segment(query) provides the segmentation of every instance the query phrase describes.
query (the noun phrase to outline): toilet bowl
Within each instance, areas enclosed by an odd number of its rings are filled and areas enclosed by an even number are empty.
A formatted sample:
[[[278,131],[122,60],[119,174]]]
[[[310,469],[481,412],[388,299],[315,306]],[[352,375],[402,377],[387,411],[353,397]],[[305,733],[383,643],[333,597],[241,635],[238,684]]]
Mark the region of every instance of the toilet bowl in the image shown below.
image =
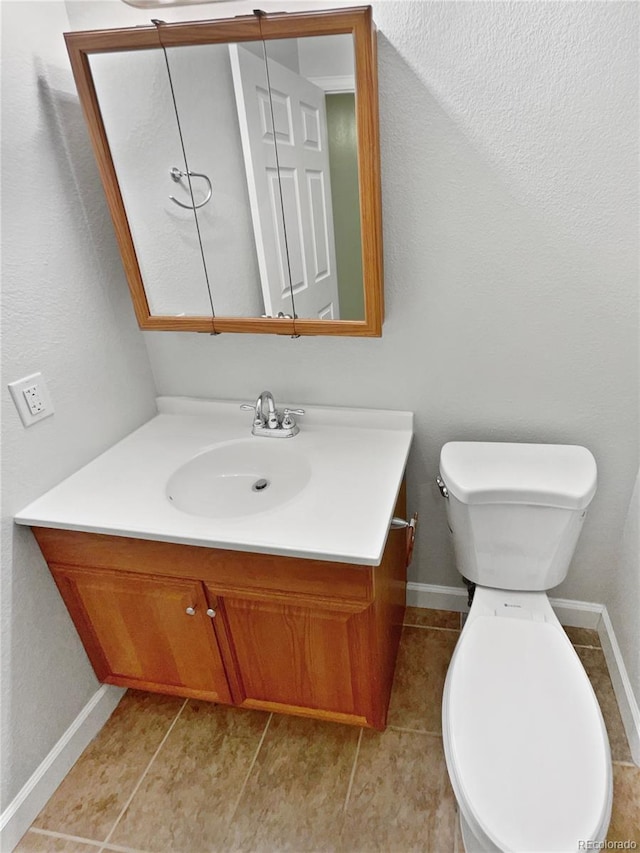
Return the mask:
[[[472,608],[454,653],[446,678],[443,706],[443,740],[448,771],[459,808],[464,845],[467,851],[527,851],[545,853],[580,850],[580,843],[604,841],[611,813],[611,762],[605,726],[593,689],[576,653],[556,617],[545,593],[505,591],[476,587]]]
[[[443,698],[443,741],[448,772],[457,802],[465,850],[549,853],[583,850],[605,840],[611,812],[612,774],[608,737],[593,689],[577,655],[553,611],[544,590],[565,578],[586,511],[595,491],[595,460],[583,447],[460,442],[445,445],[441,455],[440,484],[447,501],[447,512],[458,565],[467,580],[476,583],[473,604],[448,669]]]

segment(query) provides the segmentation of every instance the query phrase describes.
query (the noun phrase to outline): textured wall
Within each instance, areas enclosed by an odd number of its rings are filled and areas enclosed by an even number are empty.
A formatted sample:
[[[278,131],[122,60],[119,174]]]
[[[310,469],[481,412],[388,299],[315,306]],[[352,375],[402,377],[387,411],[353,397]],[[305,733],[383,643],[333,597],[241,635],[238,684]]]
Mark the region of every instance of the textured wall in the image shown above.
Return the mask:
[[[145,335],[160,392],[249,399],[266,387],[289,402],[406,408],[416,413],[416,435],[409,468],[409,505],[420,512],[421,524],[412,578],[429,583],[457,584],[442,504],[433,483],[441,444],[451,438],[583,443],[593,451],[599,464],[599,487],[569,576],[556,595],[602,602],[630,499],[638,460],[637,127],[637,4],[627,3],[481,3],[382,2],[373,5],[379,32],[379,66],[387,320],[381,340],[302,338],[297,340],[247,336]]]
[[[12,524],[13,514],[154,414],[154,387],[143,339],[136,326],[102,192],[72,82],[61,33],[69,28],[64,4],[55,2],[2,2],[3,251],[2,256],[2,467],[1,678],[2,686],[1,747],[2,811],[23,785],[99,686],[31,533]],[[25,430],[11,400],[5,383],[39,370],[44,373],[56,410],[54,415]]]

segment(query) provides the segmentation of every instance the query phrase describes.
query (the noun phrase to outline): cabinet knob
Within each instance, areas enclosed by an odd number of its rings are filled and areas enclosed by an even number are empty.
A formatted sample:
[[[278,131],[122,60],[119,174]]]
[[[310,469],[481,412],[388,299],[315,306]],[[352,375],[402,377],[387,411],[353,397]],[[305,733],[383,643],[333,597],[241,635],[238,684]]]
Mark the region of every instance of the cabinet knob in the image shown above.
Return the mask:
[[[207,614],[210,618],[214,618],[216,614],[216,611],[212,608],[208,608],[206,612]]]
[[[195,615],[196,611],[196,607],[194,606],[188,606],[186,609],[186,614],[190,615],[191,616]]]

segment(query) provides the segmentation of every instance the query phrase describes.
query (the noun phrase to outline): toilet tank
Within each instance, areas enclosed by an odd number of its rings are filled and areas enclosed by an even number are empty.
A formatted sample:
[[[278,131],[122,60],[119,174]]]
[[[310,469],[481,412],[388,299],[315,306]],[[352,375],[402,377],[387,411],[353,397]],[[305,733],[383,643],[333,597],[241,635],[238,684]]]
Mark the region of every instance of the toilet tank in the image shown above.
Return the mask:
[[[589,450],[581,446],[485,442],[449,442],[442,448],[440,462],[441,492],[446,493],[447,516],[452,535],[458,569],[465,578],[483,586],[514,590],[545,590],[560,584],[565,577],[590,503],[596,491],[597,471],[595,460]]]

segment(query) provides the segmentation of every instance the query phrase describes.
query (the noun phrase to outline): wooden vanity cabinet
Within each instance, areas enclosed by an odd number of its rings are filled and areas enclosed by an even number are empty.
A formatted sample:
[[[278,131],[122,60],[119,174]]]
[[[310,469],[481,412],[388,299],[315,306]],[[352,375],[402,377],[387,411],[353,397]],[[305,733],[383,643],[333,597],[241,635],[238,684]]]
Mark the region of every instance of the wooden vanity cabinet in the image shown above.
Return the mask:
[[[384,729],[404,611],[406,576],[406,531],[390,530],[381,566],[375,567],[256,554],[49,528],[33,529],[96,673],[102,682],[219,702],[363,725]],[[404,488],[395,513],[404,513]]]
[[[236,593],[223,596],[220,601],[222,619],[217,626],[228,634],[221,642],[227,659],[233,662],[228,671],[238,705],[245,707],[330,718],[364,725],[380,716],[370,679],[374,666],[370,656],[375,642],[370,623],[371,601],[343,602],[335,600],[316,600],[293,596],[290,602],[278,597],[255,598]]]
[[[126,571],[52,565],[51,570],[99,680],[107,683],[228,703],[232,701],[224,666],[207,611],[209,607],[200,582],[132,573]]]

